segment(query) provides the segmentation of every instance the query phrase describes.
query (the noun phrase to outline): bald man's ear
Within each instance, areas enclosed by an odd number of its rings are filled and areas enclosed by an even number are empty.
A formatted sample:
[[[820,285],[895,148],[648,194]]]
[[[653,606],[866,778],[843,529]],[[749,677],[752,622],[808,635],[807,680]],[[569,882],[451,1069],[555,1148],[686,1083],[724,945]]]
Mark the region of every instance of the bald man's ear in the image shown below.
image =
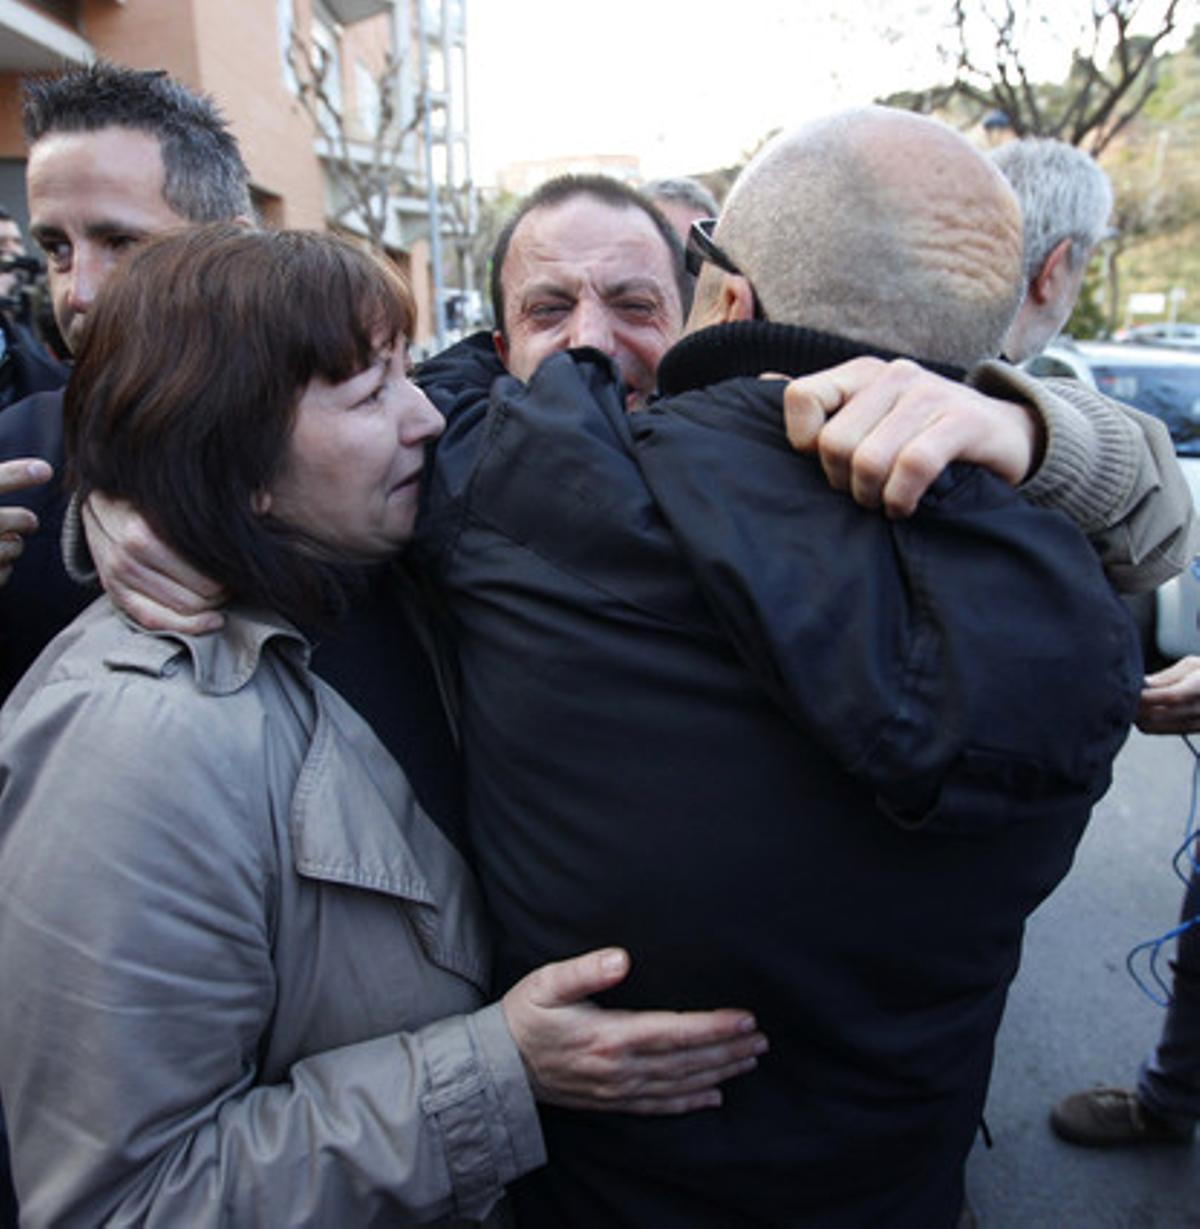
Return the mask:
[[[698,280],[691,310],[685,326],[685,332],[690,333],[706,327],[754,318],[754,294],[749,282],[744,276],[730,274],[710,264],[705,266]]]
[[[749,281],[744,275],[724,274],[718,302],[718,323],[726,323],[753,320],[755,315],[754,293]]]
[[[1031,281],[1028,294],[1034,303],[1043,305],[1054,300],[1060,288],[1071,276],[1070,252],[1072,240],[1068,237],[1063,239],[1052,249]]]
[[[493,346],[503,366],[508,367],[508,357],[507,346],[503,335],[501,331],[497,329],[492,334]]]

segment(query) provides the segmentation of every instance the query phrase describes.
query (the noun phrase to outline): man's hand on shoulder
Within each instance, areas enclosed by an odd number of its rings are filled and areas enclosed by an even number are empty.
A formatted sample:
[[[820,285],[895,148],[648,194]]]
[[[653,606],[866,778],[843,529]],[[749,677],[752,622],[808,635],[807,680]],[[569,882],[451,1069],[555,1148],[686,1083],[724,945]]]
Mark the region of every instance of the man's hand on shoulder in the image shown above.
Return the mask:
[[[13,567],[23,550],[25,538],[36,532],[39,524],[37,516],[26,507],[0,507],[0,586],[6,584],[11,575]],[[44,484],[53,476],[52,467],[44,460],[33,458],[23,458],[0,463],[0,496],[6,496]]]
[[[219,629],[225,621],[217,608],[228,598],[224,590],[189,564],[160,539],[131,504],[94,492],[83,505],[83,520],[89,548],[102,584],[115,605],[133,620],[147,629],[198,635]]]
[[[799,451],[816,453],[831,484],[866,507],[882,507],[889,517],[910,516],[926,491],[953,460],[977,463],[1014,485],[1025,479],[1043,452],[1041,420],[1023,404],[996,399],[928,371],[911,361],[861,357],[813,375],[789,381],[784,398],[785,420],[789,441]]]

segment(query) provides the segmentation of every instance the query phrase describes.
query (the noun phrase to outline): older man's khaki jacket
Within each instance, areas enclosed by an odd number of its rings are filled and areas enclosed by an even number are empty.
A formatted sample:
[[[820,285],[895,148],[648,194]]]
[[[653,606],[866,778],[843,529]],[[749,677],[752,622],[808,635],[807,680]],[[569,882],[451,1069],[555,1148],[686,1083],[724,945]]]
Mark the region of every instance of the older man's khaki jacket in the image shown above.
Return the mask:
[[[1116,590],[1127,593],[1146,593],[1181,572],[1200,548],[1200,534],[1188,485],[1177,460],[1166,424],[1150,415],[1107,398],[1071,379],[1036,379],[1004,362],[992,361],[977,365],[966,381],[988,395],[1029,403],[1040,419],[1046,435],[1042,464],[1019,489],[1032,503],[1058,509],[1070,517],[1089,538]]]
[[[545,1159],[534,1104],[499,1005],[480,1009],[489,979],[489,952],[474,884],[457,852],[420,810],[397,764],[340,697],[306,670],[304,641],[287,624],[254,613],[232,612],[224,633],[202,638],[151,635],[130,628],[102,598],[53,642],[0,714],[0,1092],[9,1127],[23,1226],[369,1226],[485,1219],[509,1181]]]

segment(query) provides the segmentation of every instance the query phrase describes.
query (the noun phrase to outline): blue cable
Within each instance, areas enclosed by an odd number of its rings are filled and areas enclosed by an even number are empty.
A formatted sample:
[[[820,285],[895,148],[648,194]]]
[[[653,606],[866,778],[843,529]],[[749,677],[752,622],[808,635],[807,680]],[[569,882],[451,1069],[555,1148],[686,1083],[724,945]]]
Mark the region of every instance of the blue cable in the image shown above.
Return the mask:
[[[1171,1002],[1171,987],[1160,971],[1160,960],[1166,947],[1181,934],[1200,923],[1200,914],[1196,914],[1159,936],[1136,945],[1127,955],[1126,966],[1129,973],[1143,993],[1159,1006],[1168,1007]],[[1200,752],[1187,734],[1182,738],[1194,758],[1189,809],[1184,840],[1173,854],[1171,860],[1172,868],[1187,888],[1193,875],[1200,869],[1200,824],[1198,820],[1198,800],[1200,796]],[[1148,953],[1148,975],[1141,974],[1135,966],[1136,959],[1143,953]],[[1147,977],[1154,983],[1149,984]]]

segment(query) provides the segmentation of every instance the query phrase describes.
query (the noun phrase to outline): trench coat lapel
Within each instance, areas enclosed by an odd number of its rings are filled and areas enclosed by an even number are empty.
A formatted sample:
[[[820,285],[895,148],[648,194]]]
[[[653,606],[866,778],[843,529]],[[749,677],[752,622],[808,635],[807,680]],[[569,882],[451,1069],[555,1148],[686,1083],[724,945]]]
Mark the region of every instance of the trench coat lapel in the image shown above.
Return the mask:
[[[473,877],[458,851],[420,807],[401,769],[378,741],[367,725],[333,689],[314,677],[318,712],[311,745],[298,779],[292,805],[291,824],[296,871],[302,876],[386,894],[404,902],[429,959],[486,989],[490,979],[490,948],[480,923],[482,907]]]

